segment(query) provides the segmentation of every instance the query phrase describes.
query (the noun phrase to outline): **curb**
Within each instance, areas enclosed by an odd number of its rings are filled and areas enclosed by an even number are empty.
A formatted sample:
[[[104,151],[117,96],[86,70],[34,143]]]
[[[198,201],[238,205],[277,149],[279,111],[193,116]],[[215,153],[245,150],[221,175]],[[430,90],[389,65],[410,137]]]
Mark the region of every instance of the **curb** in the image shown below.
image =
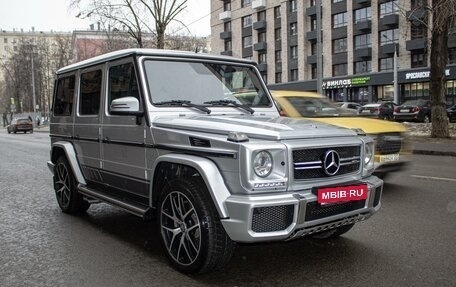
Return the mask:
[[[415,149],[417,150],[412,150],[412,154],[427,155],[444,156],[449,156],[456,157],[456,152],[446,151],[439,151],[423,150]]]

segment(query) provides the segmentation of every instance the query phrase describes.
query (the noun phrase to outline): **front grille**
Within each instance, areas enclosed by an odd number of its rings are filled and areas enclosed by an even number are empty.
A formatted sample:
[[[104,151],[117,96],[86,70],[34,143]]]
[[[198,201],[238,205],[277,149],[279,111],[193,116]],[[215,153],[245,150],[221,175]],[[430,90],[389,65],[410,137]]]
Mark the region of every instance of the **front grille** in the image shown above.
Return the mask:
[[[365,205],[365,200],[359,200],[357,201],[353,201],[341,203],[334,204],[322,205],[317,202],[311,202],[307,203],[305,220],[310,221],[319,219],[352,211],[363,208]]]
[[[360,158],[361,149],[360,146],[347,146],[343,147],[313,148],[293,151],[294,175],[294,179],[313,179],[317,178],[328,177],[323,168],[323,158],[325,153],[329,150],[334,150],[340,155],[340,166],[339,170],[335,176],[347,174],[358,171],[361,163]]]
[[[283,205],[279,206],[259,207],[253,209],[252,227],[252,231],[259,233],[260,232],[271,232],[285,230],[289,226],[290,226],[293,220],[294,209],[294,205]]]
[[[380,201],[382,191],[382,187],[380,186],[375,189],[375,193],[373,205],[374,207],[378,205]]]
[[[376,141],[376,153],[382,155],[399,153],[401,149],[402,145],[402,141],[400,133],[384,133],[386,134],[381,134],[377,136]]]

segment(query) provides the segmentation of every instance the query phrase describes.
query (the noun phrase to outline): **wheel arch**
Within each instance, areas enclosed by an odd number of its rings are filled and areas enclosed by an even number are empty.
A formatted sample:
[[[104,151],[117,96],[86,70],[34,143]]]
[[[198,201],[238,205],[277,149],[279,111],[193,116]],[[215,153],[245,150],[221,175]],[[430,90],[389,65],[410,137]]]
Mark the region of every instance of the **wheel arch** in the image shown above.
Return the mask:
[[[158,158],[154,164],[152,170],[153,176],[150,189],[150,206],[156,206],[160,196],[162,187],[163,187],[167,180],[174,179],[181,177],[185,177],[200,176],[206,186],[208,192],[221,218],[225,218],[229,217],[225,204],[226,200],[231,194],[225,184],[224,180],[215,163],[208,159],[192,155],[178,154],[168,154]]]
[[[76,152],[73,145],[69,142],[60,141],[52,144],[51,155],[51,162],[55,164],[55,163],[60,156],[65,156],[68,161],[70,165],[74,175],[77,182],[86,186],[86,182],[83,175],[78,162]]]

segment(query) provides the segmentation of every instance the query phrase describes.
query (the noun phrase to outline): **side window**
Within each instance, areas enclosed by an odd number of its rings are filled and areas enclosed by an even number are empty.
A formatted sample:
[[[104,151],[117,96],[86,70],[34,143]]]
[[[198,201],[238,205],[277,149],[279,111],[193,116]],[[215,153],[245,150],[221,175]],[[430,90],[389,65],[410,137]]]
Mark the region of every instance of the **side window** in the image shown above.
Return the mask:
[[[79,115],[98,115],[100,106],[101,91],[102,85],[102,70],[97,70],[81,74],[80,85],[79,108]]]
[[[132,63],[128,63],[120,65],[111,67],[109,70],[109,85],[108,102],[107,106],[109,107],[111,102],[116,99],[124,97],[134,97],[140,100],[139,96],[139,92],[134,67]]]
[[[75,80],[75,76],[74,75],[65,77],[58,79],[56,92],[54,102],[54,106],[53,111],[55,116],[70,116],[72,112],[73,100],[74,96]]]

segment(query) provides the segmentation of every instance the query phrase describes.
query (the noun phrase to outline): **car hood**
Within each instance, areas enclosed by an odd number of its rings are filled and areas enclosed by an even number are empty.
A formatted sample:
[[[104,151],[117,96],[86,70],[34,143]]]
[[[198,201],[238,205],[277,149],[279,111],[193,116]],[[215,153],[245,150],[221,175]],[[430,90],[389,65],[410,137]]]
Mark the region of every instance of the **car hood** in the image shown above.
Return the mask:
[[[370,134],[374,134],[394,132],[406,132],[407,130],[405,126],[399,123],[382,120],[358,117],[323,117],[321,118],[312,118],[312,120],[319,122],[335,125],[341,127],[354,129],[355,128],[362,129],[365,133]]]
[[[246,134],[251,138],[274,140],[312,138],[335,137],[343,137],[356,135],[355,131],[323,123],[319,123],[309,120],[284,117],[252,116],[245,115],[241,116],[236,115],[230,116],[206,116],[190,115],[192,116],[172,117],[168,116],[155,118],[153,122],[153,127],[163,128],[178,129],[199,132],[203,132],[227,135],[231,132],[241,132]]]

